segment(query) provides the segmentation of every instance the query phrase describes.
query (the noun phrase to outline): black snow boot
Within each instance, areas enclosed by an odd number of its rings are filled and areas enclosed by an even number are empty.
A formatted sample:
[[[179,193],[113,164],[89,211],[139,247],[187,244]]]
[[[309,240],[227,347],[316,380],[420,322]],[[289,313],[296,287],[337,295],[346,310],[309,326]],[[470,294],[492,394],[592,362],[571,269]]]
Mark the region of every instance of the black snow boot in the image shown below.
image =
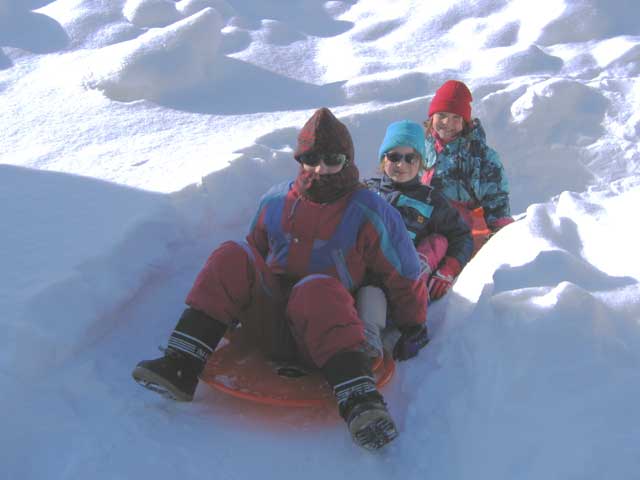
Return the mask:
[[[383,397],[377,390],[369,364],[370,360],[364,352],[343,352],[332,357],[322,369],[328,382],[332,387],[338,403],[339,412],[346,422],[354,442],[367,450],[377,450],[393,440],[398,434],[397,429],[386,407]]]
[[[132,376],[137,383],[168,398],[179,401],[192,401],[198,382],[198,377],[203,370],[208,358],[224,335],[227,326],[201,312],[188,307],[183,313],[170,338],[163,357],[152,360],[141,361],[132,372]]]

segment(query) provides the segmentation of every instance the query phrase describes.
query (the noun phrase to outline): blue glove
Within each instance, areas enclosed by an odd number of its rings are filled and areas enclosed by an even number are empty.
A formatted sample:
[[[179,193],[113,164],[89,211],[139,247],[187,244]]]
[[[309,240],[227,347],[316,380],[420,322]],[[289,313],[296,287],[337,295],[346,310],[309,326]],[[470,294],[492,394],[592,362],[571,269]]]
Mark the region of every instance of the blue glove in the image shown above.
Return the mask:
[[[401,334],[393,349],[393,356],[394,360],[404,361],[414,357],[418,354],[419,350],[426,346],[429,341],[427,328],[426,325],[414,325],[416,326],[399,327]]]

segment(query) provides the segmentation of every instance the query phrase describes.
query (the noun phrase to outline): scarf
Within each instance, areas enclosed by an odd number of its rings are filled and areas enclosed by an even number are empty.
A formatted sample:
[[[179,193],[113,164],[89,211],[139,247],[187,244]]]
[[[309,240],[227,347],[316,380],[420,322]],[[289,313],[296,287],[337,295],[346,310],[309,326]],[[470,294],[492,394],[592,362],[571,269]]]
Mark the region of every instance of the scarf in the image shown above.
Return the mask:
[[[294,184],[294,188],[304,197],[316,203],[331,203],[348,193],[362,186],[359,181],[359,172],[357,168],[353,163],[349,162],[338,173],[322,175],[312,171],[307,171],[301,166]]]

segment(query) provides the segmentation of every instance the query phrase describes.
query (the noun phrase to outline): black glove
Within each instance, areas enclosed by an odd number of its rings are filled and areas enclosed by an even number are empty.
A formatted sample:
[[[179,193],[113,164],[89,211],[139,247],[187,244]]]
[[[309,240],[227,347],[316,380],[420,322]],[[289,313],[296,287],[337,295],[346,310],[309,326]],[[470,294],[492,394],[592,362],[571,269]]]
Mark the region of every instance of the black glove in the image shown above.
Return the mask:
[[[414,326],[399,327],[401,334],[393,349],[393,357],[395,360],[404,361],[414,357],[418,354],[419,350],[429,343],[428,333],[426,325],[416,325]]]

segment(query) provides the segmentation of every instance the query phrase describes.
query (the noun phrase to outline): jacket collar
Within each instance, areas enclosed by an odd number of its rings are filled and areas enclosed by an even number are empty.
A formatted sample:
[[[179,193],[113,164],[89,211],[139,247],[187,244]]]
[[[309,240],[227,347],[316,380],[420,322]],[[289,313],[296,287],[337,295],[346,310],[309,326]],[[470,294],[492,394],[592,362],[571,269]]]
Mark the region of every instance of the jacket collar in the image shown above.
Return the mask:
[[[401,182],[403,183],[393,181],[390,177],[383,173],[381,184],[380,186],[395,190],[404,191],[413,189],[421,184],[420,181],[420,174],[417,175],[412,179],[406,182]]]

